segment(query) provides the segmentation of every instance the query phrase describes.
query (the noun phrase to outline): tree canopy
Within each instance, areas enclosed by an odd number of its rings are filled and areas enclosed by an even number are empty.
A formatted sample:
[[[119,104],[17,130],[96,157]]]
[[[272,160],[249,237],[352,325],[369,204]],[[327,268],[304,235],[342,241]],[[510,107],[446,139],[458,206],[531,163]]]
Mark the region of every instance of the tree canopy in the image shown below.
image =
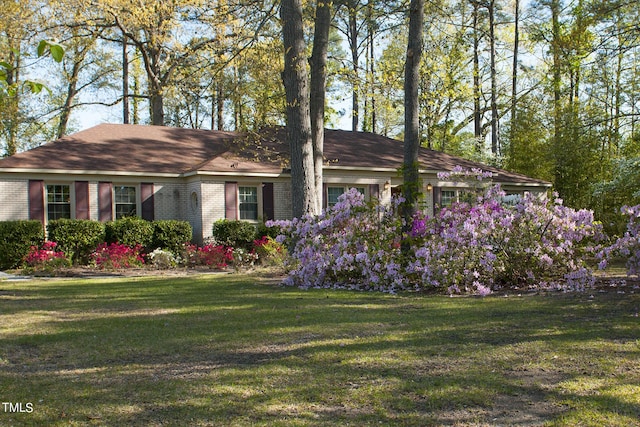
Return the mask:
[[[547,0],[434,0],[425,3],[422,27],[424,50],[418,73],[418,138],[422,145],[551,181],[569,206],[593,208],[602,219],[631,199],[624,178],[638,157],[640,106],[640,9],[635,1]],[[185,0],[125,2],[121,0],[10,0],[0,9],[0,60],[3,89],[0,137],[3,154],[21,151],[83,127],[83,118],[107,107],[109,120],[187,127],[244,130],[286,123],[287,100],[281,74],[285,67],[279,0]],[[405,60],[409,23],[409,1],[337,0],[331,3],[300,1],[305,61],[313,80],[312,62],[324,58],[325,96],[310,102],[317,125],[318,103],[324,102],[323,125],[377,132],[401,140],[405,139],[404,108]],[[313,51],[318,15],[329,23],[324,50]],[[61,63],[39,59],[39,40],[52,40],[41,48],[56,59],[63,45],[67,53]],[[29,95],[9,88],[26,87],[36,90],[44,84],[51,90]]]

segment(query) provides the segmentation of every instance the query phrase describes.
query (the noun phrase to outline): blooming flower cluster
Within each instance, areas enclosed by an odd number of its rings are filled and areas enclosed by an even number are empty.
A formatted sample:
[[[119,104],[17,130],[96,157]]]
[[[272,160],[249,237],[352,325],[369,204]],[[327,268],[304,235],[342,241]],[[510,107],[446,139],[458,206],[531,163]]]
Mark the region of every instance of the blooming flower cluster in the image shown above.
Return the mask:
[[[506,194],[497,186],[493,186],[476,204],[460,203],[442,210],[424,226],[419,222],[414,221],[412,246],[413,256],[407,266],[407,275],[411,280],[438,287],[447,286],[450,293],[467,291],[484,294],[503,287],[516,286],[570,289],[578,291],[593,283],[593,278],[584,259],[593,252],[604,236],[591,211],[583,210],[576,211],[562,205],[562,200],[557,198],[553,201],[543,200],[531,195],[525,195],[512,206],[502,202]]]
[[[41,247],[35,246],[31,246],[29,252],[25,258],[24,261],[27,267],[42,269],[49,267],[55,267],[69,264],[70,262],[67,258],[64,252],[57,250],[57,242],[45,241]]]
[[[177,257],[170,251],[158,248],[148,254],[147,257],[151,263],[152,266],[158,269],[167,269],[175,267],[179,264],[180,260],[179,257]]]
[[[594,282],[585,260],[596,251],[603,234],[591,211],[570,209],[564,206],[559,198],[547,200],[528,195],[505,203],[505,193],[496,185],[486,190],[475,203],[460,203],[440,210],[432,219],[420,214],[413,218],[409,233],[402,234],[402,221],[396,213],[397,200],[390,208],[366,204],[362,195],[353,189],[342,195],[336,205],[324,211],[317,217],[308,216],[290,221],[277,221],[266,224],[280,226],[284,234],[277,239],[287,243],[291,254],[290,270],[286,283],[303,287],[333,287],[393,292],[404,289],[446,288],[450,293],[471,292],[483,295],[507,286],[580,290]],[[489,176],[472,170],[468,175],[484,178]]]
[[[354,188],[339,197],[337,204],[326,209],[317,217],[308,216],[290,221],[277,221],[267,222],[267,226],[279,226],[284,234],[278,237],[277,241],[287,243],[291,256],[289,262],[290,272],[285,283],[305,287],[334,287],[388,291],[404,288],[405,284],[400,263],[400,237],[401,223],[391,209],[386,209],[380,206],[367,206],[362,195]]]
[[[222,269],[226,267],[234,259],[233,254],[233,248],[222,245],[207,244],[207,245],[201,247],[191,244],[185,244],[184,249],[183,256],[185,263],[189,266],[207,266]]]
[[[610,246],[604,248],[598,253],[598,257],[601,261],[599,267],[605,268],[609,259],[613,257],[621,257],[627,260],[628,275],[640,275],[640,204],[633,207],[625,206],[622,209],[622,213],[630,217],[627,225],[627,229],[623,236],[619,238]]]
[[[115,269],[135,267],[139,267],[144,265],[144,259],[142,255],[143,248],[140,244],[133,247],[118,243],[113,243],[109,244],[105,243],[101,243],[92,254],[91,257],[95,262],[96,266],[102,269]]]

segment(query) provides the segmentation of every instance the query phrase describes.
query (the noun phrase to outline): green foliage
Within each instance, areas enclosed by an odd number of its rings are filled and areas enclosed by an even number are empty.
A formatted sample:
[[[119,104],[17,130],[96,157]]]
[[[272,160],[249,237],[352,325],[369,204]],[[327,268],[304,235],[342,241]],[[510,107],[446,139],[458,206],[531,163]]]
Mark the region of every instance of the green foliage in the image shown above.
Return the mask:
[[[7,269],[17,267],[29,252],[32,246],[40,246],[44,240],[44,230],[40,221],[32,220],[19,220],[17,221],[8,221],[0,222],[0,269]]]
[[[66,219],[57,219],[49,222],[47,226],[48,236],[49,240],[57,243],[59,249],[63,251],[74,263],[84,263],[88,262],[90,254],[95,250],[98,245],[104,241],[105,235],[105,228],[104,224],[98,221],[88,220]]]
[[[288,252],[284,244],[278,242],[272,237],[266,235],[261,238],[254,241],[254,251],[260,261],[263,265],[278,267],[283,267],[288,254]]]
[[[165,249],[170,251],[173,253],[179,253],[182,248],[184,243],[190,242],[192,235],[192,228],[188,221],[170,220],[157,220],[153,222],[153,237],[151,247]]]
[[[150,247],[154,236],[154,227],[153,223],[137,217],[127,217],[105,223],[105,239],[107,243],[119,243],[127,246],[134,247],[137,245],[141,245],[146,248]]]
[[[508,138],[508,150],[504,165],[506,169],[532,177],[549,181],[553,181],[553,167],[550,144],[546,127],[547,117],[540,100],[533,97],[527,97],[520,100],[515,120],[511,120],[507,125],[504,133]]]
[[[625,229],[628,218],[621,214],[620,208],[625,205],[635,205],[640,204],[640,157],[635,158],[621,159],[614,163],[613,175],[611,179],[594,185],[594,190],[593,194],[594,202],[594,209],[597,216],[603,223],[606,230],[611,234],[621,235]]]
[[[245,221],[224,219],[215,222],[213,225],[213,236],[218,244],[226,246],[230,246],[236,248],[250,248],[256,236],[256,229],[254,225]]]
[[[50,53],[52,58],[57,62],[61,62],[64,56],[65,52],[64,47],[60,44],[51,40],[41,40],[37,48],[37,54],[39,58],[47,54],[47,52]]]
[[[280,227],[276,226],[272,226],[268,227],[264,222],[257,225],[255,234],[256,238],[260,238],[266,236],[275,239],[278,235],[282,234]]]

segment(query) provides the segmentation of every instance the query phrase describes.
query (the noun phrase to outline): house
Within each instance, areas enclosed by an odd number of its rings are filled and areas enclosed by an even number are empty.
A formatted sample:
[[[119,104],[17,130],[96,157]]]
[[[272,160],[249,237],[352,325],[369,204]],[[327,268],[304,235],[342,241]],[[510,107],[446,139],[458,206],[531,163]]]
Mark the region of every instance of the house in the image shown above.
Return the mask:
[[[52,219],[69,218],[109,221],[128,215],[136,215],[146,219],[185,219],[192,225],[195,242],[200,243],[211,236],[213,222],[223,218],[238,219],[256,222],[265,219],[287,219],[291,217],[291,193],[288,146],[284,143],[284,129],[269,129],[257,134],[136,125],[102,124],[16,155],[0,160],[0,220],[37,219],[45,224]],[[376,198],[387,204],[402,179],[398,172],[403,162],[403,145],[399,141],[370,133],[328,129],[325,134],[324,205],[332,205],[347,188],[355,187],[369,199]],[[421,175],[426,194],[424,209],[431,214],[437,205],[446,205],[456,199],[463,184],[438,180],[437,173],[451,170],[458,165],[464,168],[480,168],[495,174],[493,179],[511,193],[535,192],[544,193],[551,187],[549,183],[423,148],[420,152]]]

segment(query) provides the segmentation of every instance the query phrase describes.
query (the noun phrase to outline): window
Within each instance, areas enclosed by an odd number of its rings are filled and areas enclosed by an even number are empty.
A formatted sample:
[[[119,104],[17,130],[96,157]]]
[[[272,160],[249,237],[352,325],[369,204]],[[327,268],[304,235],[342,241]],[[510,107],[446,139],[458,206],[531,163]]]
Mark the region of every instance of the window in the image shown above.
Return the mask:
[[[117,219],[137,215],[136,187],[132,186],[114,186],[115,217]]]
[[[238,187],[239,199],[239,207],[240,219],[245,220],[258,220],[258,192],[257,187]]]
[[[339,196],[343,194],[344,192],[344,188],[342,187],[327,187],[327,205],[330,207],[335,205],[338,201]]]
[[[66,219],[71,219],[71,210],[70,185],[46,185],[47,199],[47,220]]]
[[[350,188],[354,188],[361,194],[365,195],[365,187],[353,187],[349,186],[347,187],[327,187],[327,206],[332,207],[338,202],[338,198]]]
[[[450,206],[455,202],[457,201],[456,196],[456,191],[454,190],[442,190],[441,193],[441,206],[446,207]]]

